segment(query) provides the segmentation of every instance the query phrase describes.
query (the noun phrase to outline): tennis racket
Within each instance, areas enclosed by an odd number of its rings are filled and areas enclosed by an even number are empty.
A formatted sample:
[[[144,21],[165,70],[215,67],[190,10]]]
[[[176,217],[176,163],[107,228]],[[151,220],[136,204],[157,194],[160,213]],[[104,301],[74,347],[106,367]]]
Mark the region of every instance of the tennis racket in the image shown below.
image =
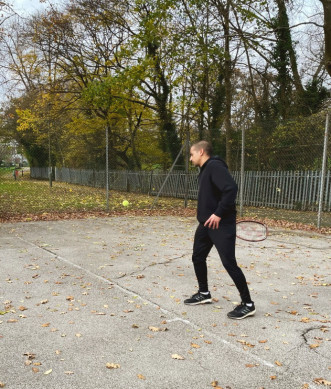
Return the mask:
[[[257,242],[265,240],[267,238],[268,232],[267,226],[264,223],[256,221],[250,220],[241,220],[243,221],[238,221],[236,224],[236,233],[237,237],[243,240],[253,242]]]

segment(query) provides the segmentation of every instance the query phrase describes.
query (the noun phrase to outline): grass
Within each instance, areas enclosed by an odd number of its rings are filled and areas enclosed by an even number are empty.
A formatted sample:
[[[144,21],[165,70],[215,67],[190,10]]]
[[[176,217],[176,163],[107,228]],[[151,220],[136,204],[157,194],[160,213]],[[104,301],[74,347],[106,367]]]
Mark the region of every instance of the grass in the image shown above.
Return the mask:
[[[106,209],[106,191],[103,189],[58,182],[53,182],[51,188],[48,181],[36,180],[30,179],[28,173],[15,180],[12,174],[12,171],[0,169],[0,220],[6,220],[28,215],[47,216],[47,214],[71,214],[75,213],[81,216],[85,213],[97,212],[120,213],[124,212],[150,210],[155,198],[142,194],[110,191],[109,202],[109,210]],[[156,211],[165,210],[171,211],[178,210],[183,208],[183,199],[160,198],[155,206]],[[192,211],[195,207],[195,202],[189,201],[189,209]],[[122,204],[124,200],[129,200],[129,206],[125,208]]]
[[[287,221],[291,223],[297,223],[317,225],[317,212],[307,211],[299,211],[282,209],[260,208],[247,208],[245,212],[245,216],[248,217],[251,215],[255,218],[263,219],[267,218],[275,220],[283,221]],[[325,227],[331,228],[331,212],[323,212],[322,215],[322,222],[321,224]]]
[[[30,179],[28,171],[22,178],[21,173],[16,181],[14,178],[12,169],[0,169],[0,222],[11,221],[48,220],[52,219],[85,217],[91,215],[138,214],[170,214],[186,216],[196,216],[196,201],[189,201],[187,208],[185,210],[183,199],[165,198],[160,197],[155,205],[152,212],[149,211],[156,198],[144,194],[110,191],[109,204],[109,210],[106,209],[106,193],[103,189],[58,182],[53,182],[51,189],[48,181]],[[316,230],[317,212],[295,211],[279,209],[244,207],[244,218],[264,220],[270,225],[281,226],[287,228],[309,230]],[[331,233],[331,214],[325,212],[322,216],[322,228],[320,232]],[[129,200],[129,207],[123,207],[123,200]]]

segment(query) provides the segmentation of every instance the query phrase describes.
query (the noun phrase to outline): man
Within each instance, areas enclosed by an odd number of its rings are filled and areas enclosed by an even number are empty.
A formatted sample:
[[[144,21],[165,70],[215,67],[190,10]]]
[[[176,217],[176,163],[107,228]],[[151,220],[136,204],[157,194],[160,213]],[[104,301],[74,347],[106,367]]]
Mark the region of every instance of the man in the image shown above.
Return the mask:
[[[237,264],[235,254],[236,228],[236,212],[235,201],[237,193],[237,186],[229,172],[226,163],[221,159],[217,157],[211,157],[212,153],[212,148],[210,143],[206,141],[201,141],[192,145],[190,152],[190,161],[196,166],[200,166],[197,217],[199,224],[195,233],[192,260],[199,287],[199,291],[190,298],[183,302],[188,305],[194,305],[208,303],[212,302],[211,295],[208,288],[207,269],[206,259],[214,244],[220,256],[223,265],[234,282],[240,294],[242,302],[232,311],[228,313],[228,317],[232,319],[242,319],[255,314],[255,306],[251,299],[250,294],[244,274]]]

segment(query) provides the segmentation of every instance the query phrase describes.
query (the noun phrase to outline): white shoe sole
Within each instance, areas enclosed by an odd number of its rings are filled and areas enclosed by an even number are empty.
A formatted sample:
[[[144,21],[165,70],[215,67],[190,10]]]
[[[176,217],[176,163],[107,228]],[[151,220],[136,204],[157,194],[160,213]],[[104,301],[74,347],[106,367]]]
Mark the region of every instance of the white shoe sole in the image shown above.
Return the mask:
[[[184,302],[185,305],[196,305],[205,304],[212,303],[212,299],[207,299],[202,301],[191,303],[186,303]]]

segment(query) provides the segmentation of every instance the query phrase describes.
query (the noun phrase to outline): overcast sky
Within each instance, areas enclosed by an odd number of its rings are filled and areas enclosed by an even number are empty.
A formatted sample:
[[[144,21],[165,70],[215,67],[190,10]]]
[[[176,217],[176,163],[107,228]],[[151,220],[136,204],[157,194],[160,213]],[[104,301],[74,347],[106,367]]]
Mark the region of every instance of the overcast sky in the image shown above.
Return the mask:
[[[45,9],[47,7],[47,3],[51,2],[53,4],[62,2],[58,0],[46,0],[46,2],[40,2],[40,0],[9,0],[9,2],[12,6],[15,11],[20,15],[28,14],[32,14],[37,11]]]
[[[54,4],[64,2],[60,0],[48,0],[40,2],[40,0],[10,0],[9,2],[13,7],[16,12],[21,13],[32,13],[37,10],[41,10],[45,8],[47,3],[51,3]],[[321,8],[321,3],[317,0],[306,0],[302,1],[295,1],[295,3],[301,3],[303,8],[305,8],[306,8],[307,14],[312,14],[317,5],[317,7]],[[303,9],[303,13],[300,15],[304,18],[305,10]]]
[[[38,0],[11,0],[10,3],[12,5],[14,10],[20,14],[23,13],[32,13],[39,9],[42,9],[46,6]]]

